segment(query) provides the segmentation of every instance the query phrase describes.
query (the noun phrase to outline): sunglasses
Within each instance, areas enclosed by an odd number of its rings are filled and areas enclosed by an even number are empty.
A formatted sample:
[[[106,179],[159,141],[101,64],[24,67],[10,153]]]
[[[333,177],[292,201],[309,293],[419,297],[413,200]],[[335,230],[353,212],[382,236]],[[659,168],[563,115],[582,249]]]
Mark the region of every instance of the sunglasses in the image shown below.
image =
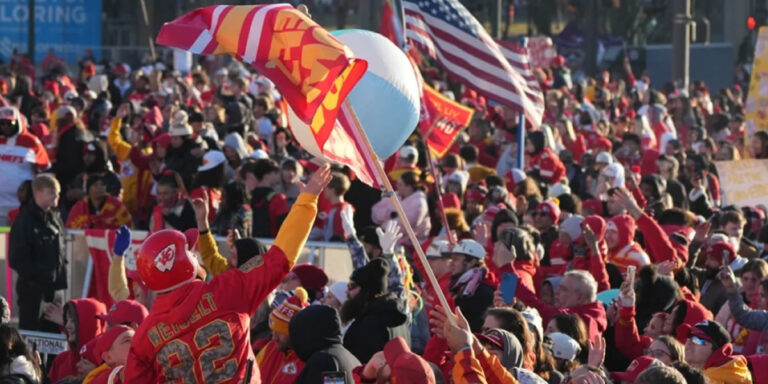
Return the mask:
[[[689,340],[694,344],[698,346],[708,345],[709,341],[704,339],[697,336],[690,336],[688,340]]]
[[[351,291],[352,290],[358,287],[359,285],[353,282],[349,282],[347,286],[347,289]]]

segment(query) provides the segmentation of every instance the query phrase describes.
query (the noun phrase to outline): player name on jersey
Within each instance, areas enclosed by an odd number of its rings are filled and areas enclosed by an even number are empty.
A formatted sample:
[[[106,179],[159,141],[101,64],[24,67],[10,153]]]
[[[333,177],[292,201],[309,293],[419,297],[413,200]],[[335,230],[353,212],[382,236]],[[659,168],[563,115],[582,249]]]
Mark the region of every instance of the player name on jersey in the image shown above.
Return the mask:
[[[195,309],[188,320],[179,324],[168,324],[164,322],[157,323],[147,334],[152,344],[156,347],[164,342],[172,339],[181,331],[196,323],[209,314],[217,310],[212,293],[207,293],[202,296]]]

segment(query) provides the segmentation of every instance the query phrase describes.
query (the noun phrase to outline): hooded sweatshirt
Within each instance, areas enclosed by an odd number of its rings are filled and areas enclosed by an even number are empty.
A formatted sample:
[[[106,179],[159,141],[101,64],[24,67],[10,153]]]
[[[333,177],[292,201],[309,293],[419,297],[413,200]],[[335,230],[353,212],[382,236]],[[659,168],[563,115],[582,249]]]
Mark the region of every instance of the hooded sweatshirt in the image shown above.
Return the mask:
[[[345,372],[347,383],[352,382],[351,371],[362,363],[341,344],[341,326],[337,312],[331,307],[319,305],[313,305],[304,309],[292,317],[289,327],[289,332],[294,350],[299,358],[307,364],[295,382],[298,384],[323,384],[323,372]]]
[[[74,343],[70,343],[68,350],[56,356],[52,364],[48,374],[49,381],[54,383],[63,379],[77,376],[76,364],[79,359],[79,352],[82,346],[90,341],[105,330],[105,323],[97,315],[107,314],[107,308],[103,303],[91,298],[85,299],[76,299],[68,301],[67,306],[73,306],[76,312],[76,326],[77,338]]]
[[[565,166],[556,154],[549,148],[544,145],[545,139],[544,134],[539,131],[535,131],[530,134],[528,138],[535,148],[534,152],[527,154],[526,173],[534,171],[538,171],[539,177],[547,183],[552,184],[559,182],[565,176],[566,170]]]
[[[686,312],[682,323],[678,325],[673,336],[681,343],[685,343],[692,327],[696,324],[705,320],[713,320],[713,315],[708,309],[698,302],[688,299],[684,299],[677,302],[682,306],[677,309],[678,311],[683,310]]]
[[[526,287],[518,282],[516,298],[528,306],[538,309],[544,324],[548,323],[555,314],[562,313],[576,315],[583,320],[587,329],[590,341],[599,336],[607,329],[607,320],[605,310],[602,304],[598,301],[565,308],[559,308],[544,302]]]
[[[582,223],[582,226],[586,226],[590,228],[597,238],[598,248],[599,254],[595,255],[589,246],[586,246],[586,252],[585,257],[575,257],[572,263],[572,269],[577,269],[588,270],[593,276],[598,284],[597,291],[600,292],[610,289],[610,282],[609,276],[605,267],[605,255],[607,255],[607,248],[604,238],[606,227],[606,223],[604,219],[597,215],[591,215],[586,217]]]
[[[208,283],[196,280],[157,297],[148,316],[137,330],[132,343],[125,372],[125,382],[162,382],[183,379],[189,382],[243,383],[247,369],[247,361],[254,358],[250,340],[250,317],[269,293],[276,288],[292,267],[305,243],[317,212],[315,195],[301,194],[286,220],[290,224],[279,233],[273,245],[266,254],[255,256],[237,269],[231,269],[216,276]],[[260,382],[258,367],[253,364],[249,384]],[[173,356],[181,357],[182,364],[172,367],[165,366]],[[222,361],[221,366],[215,368],[205,364],[215,359]],[[220,341],[219,345],[212,347],[210,338],[217,335]]]
[[[625,273],[628,266],[633,265],[638,269],[651,263],[650,259],[640,246],[634,242],[635,231],[636,229],[635,221],[630,215],[617,215],[608,220],[606,230],[614,230],[618,232],[618,244],[613,248],[609,250],[609,254],[608,261],[616,265],[622,274]]]
[[[733,350],[732,345],[728,343],[714,351],[705,364],[702,371],[704,375],[711,384],[749,384],[753,383],[752,377],[747,364],[747,360],[744,356],[738,355],[733,355]]]

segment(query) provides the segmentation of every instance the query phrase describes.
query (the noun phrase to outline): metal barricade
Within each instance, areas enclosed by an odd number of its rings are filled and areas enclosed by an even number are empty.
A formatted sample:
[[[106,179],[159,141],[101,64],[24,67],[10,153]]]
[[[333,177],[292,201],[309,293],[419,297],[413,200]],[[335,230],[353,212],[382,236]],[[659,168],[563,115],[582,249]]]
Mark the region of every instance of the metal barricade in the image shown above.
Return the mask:
[[[66,234],[66,257],[68,261],[68,288],[65,293],[65,300],[87,296],[93,270],[93,265],[85,235],[84,230],[68,230]],[[345,243],[317,242],[310,241],[306,243],[296,263],[311,263],[324,269],[329,278],[329,283],[337,281],[347,281],[352,271],[352,264],[349,251]],[[8,227],[0,227],[0,266],[5,272],[0,278],[0,294],[7,298],[12,312],[15,305],[13,297],[13,291],[17,277],[16,273],[11,270],[8,264]],[[228,253],[228,248],[225,237],[215,237],[220,253],[226,257]],[[267,246],[271,245],[274,239],[258,239]]]

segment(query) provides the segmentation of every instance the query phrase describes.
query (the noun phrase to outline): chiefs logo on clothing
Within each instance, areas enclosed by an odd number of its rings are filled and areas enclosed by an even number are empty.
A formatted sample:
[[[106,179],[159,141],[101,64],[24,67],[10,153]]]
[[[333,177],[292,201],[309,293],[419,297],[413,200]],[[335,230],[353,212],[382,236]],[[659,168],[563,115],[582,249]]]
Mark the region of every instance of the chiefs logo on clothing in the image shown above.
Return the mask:
[[[175,248],[175,244],[171,244],[166,247],[156,256],[155,260],[155,266],[159,271],[164,272],[171,270],[173,266],[176,252]]]

